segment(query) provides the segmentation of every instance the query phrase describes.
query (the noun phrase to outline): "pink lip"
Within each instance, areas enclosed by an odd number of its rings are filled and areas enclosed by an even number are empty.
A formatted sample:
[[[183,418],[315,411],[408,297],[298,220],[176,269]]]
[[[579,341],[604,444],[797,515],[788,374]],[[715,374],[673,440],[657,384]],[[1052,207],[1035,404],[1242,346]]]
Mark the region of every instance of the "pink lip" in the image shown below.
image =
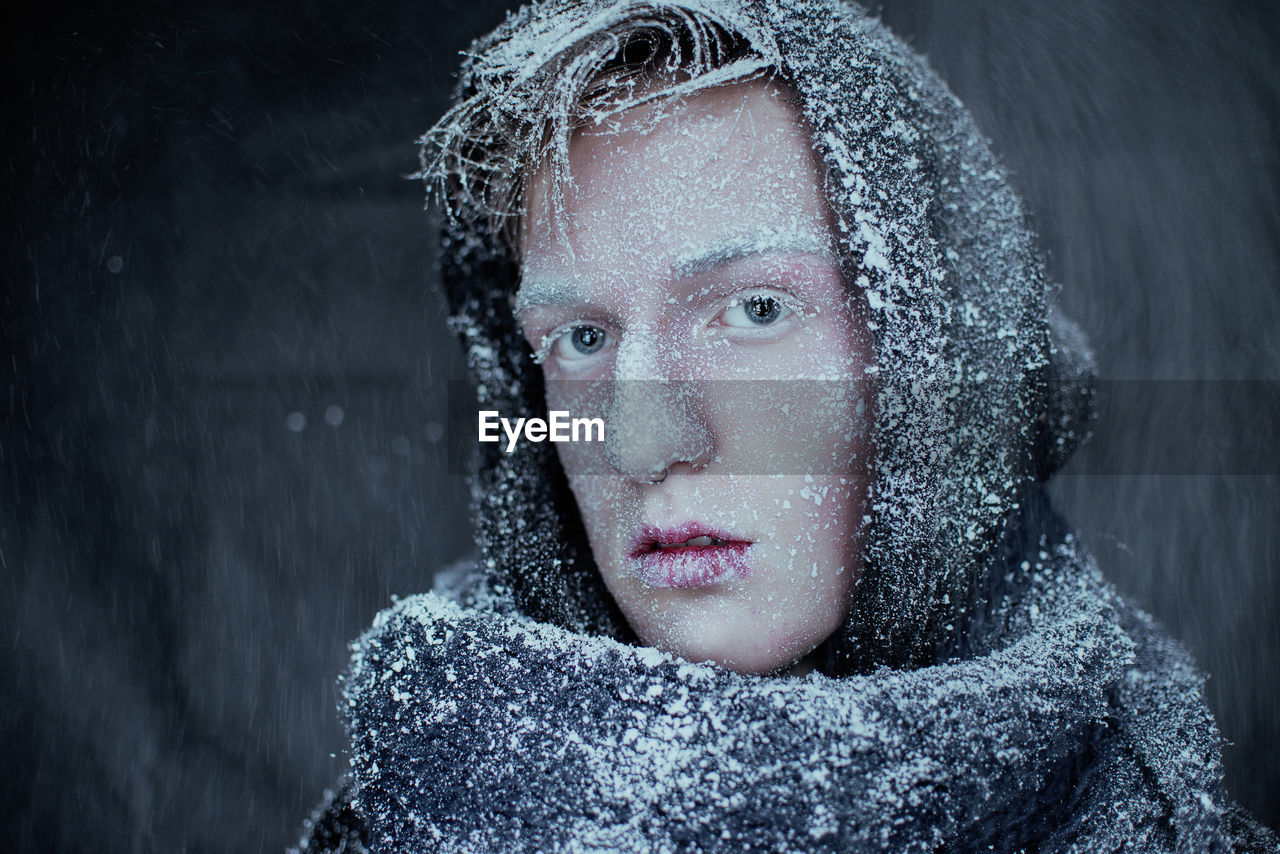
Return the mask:
[[[649,587],[692,589],[712,585],[731,572],[740,578],[748,576],[749,566],[745,554],[751,542],[698,522],[687,522],[673,527],[642,526],[632,538],[631,569],[637,578]],[[682,543],[700,537],[709,537],[721,542],[707,545],[659,548],[659,543]]]

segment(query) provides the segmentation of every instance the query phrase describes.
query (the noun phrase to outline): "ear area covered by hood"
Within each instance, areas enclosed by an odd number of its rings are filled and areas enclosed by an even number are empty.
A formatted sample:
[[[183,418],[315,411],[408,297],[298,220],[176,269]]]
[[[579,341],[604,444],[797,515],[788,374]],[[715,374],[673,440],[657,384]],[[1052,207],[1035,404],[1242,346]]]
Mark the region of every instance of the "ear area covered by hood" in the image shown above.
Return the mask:
[[[583,73],[577,62],[628,26],[717,27],[748,43],[757,60],[793,86],[822,163],[849,287],[863,302],[876,357],[875,472],[862,575],[849,619],[832,641],[834,673],[925,665],[962,642],[995,555],[1027,491],[1056,471],[1087,436],[1091,414],[1092,357],[1078,329],[1050,307],[1050,289],[1019,199],[966,110],[924,62],[861,8],[835,0],[728,0],[713,2],[554,1],[524,8],[473,48],[462,72],[451,117],[424,137],[424,176],[446,199],[442,278],[482,408],[526,418],[543,412],[542,380],[512,315],[509,298],[518,285],[520,270],[475,174],[460,174],[441,150],[493,152],[504,144],[498,131],[458,147],[458,116],[484,102],[505,116],[490,128],[514,128],[553,105],[546,82],[557,74]],[[568,629],[630,641],[632,634],[599,577],[566,478],[549,444],[522,443],[511,454],[493,444],[481,447],[473,489],[477,537],[489,582],[523,615]],[[507,169],[522,168],[518,158],[490,158]]]
[[[1035,453],[1036,472],[1039,480],[1044,481],[1063,468],[1077,450],[1088,441],[1092,433],[1092,423],[1096,417],[1095,399],[1096,366],[1093,352],[1083,332],[1075,322],[1055,308],[1051,308],[1048,319],[1050,355],[1045,392],[1045,403],[1039,439]]]

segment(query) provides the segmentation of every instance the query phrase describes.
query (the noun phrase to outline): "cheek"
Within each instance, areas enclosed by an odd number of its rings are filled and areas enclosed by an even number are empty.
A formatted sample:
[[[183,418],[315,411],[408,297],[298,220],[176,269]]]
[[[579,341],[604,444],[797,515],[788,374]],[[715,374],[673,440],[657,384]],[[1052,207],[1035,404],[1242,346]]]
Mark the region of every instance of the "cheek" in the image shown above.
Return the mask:
[[[716,437],[718,453],[727,464],[721,471],[734,474],[845,475],[863,470],[868,462],[867,447],[871,431],[866,368],[871,364],[871,351],[847,307],[836,304],[834,295],[816,319],[774,341],[750,346],[736,346],[724,340],[712,341],[698,352],[701,375],[709,378],[700,384],[708,420]]]
[[[834,379],[826,380],[796,380],[710,383],[707,387],[705,410],[715,438],[720,472],[733,475],[810,476],[816,478],[853,475],[863,470],[868,460],[866,449],[870,428],[869,409],[865,403],[864,384],[857,380]]]
[[[571,419],[597,420],[604,425],[603,434],[596,427],[584,425],[576,441],[556,442],[555,448],[563,469],[570,478],[580,475],[607,475],[611,473],[607,463],[606,444],[611,428],[608,419],[609,384],[602,380],[577,380],[547,379],[545,383],[545,400],[548,412],[566,412]]]
[[[762,573],[761,590],[753,597],[775,645],[781,648],[812,648],[832,633],[847,616],[850,593],[860,573],[859,521],[863,515],[865,490],[860,478],[831,476],[800,479],[786,490],[791,507],[782,511],[770,560],[763,562],[769,574]]]
[[[862,326],[861,322],[849,314],[850,309],[833,298],[828,300],[821,317],[811,322],[796,335],[788,339],[786,351],[773,355],[782,376],[807,377],[841,377],[860,376],[872,360],[869,334]]]
[[[595,474],[569,474],[569,485],[593,548],[598,552],[600,545],[617,539],[618,529],[622,527],[623,505],[623,486],[619,478]],[[559,450],[563,467],[568,468],[564,458],[573,451]],[[574,443],[565,443],[561,448],[571,448]]]
[[[644,588],[628,569],[626,563],[631,546],[630,535],[637,528],[636,509],[637,505],[633,489],[622,477],[589,474],[569,476],[569,484],[579,511],[598,570],[610,594],[626,616],[631,626],[645,643],[667,649],[662,643],[663,633],[653,627],[662,623],[666,614],[661,605],[661,596]]]

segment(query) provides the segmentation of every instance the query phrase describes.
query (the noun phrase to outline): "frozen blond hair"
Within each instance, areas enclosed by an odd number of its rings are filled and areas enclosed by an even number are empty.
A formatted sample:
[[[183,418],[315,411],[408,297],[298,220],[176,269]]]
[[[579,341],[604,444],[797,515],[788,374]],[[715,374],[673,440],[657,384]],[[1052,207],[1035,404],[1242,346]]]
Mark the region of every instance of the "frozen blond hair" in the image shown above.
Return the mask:
[[[582,127],[609,128],[623,111],[645,104],[660,104],[712,87],[740,82],[769,74],[780,66],[770,36],[756,21],[733,15],[711,2],[678,8],[655,2],[620,2],[588,15],[532,15],[531,6],[515,14],[467,57],[453,107],[421,139],[421,178],[450,218],[484,217],[513,256],[518,256],[520,222],[526,179],[542,165],[550,168],[552,211],[563,213],[566,188],[570,186],[569,146],[573,133]]]

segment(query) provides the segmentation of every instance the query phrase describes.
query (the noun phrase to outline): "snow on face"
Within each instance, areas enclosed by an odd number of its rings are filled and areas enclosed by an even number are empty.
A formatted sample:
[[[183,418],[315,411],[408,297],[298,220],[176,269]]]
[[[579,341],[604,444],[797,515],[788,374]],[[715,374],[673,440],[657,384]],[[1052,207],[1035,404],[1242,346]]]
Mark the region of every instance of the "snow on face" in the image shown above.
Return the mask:
[[[860,566],[858,545],[869,479],[869,395],[863,371],[874,362],[860,313],[836,263],[832,220],[809,135],[783,86],[759,81],[709,89],[675,102],[632,108],[613,125],[579,130],[570,146],[570,185],[562,212],[553,204],[548,169],[533,175],[524,212],[521,287],[515,303],[521,327],[544,370],[548,408],[606,419],[606,442],[556,445],[605,584],[642,642],[696,661],[711,660],[744,673],[763,673],[796,662],[843,623]]]

